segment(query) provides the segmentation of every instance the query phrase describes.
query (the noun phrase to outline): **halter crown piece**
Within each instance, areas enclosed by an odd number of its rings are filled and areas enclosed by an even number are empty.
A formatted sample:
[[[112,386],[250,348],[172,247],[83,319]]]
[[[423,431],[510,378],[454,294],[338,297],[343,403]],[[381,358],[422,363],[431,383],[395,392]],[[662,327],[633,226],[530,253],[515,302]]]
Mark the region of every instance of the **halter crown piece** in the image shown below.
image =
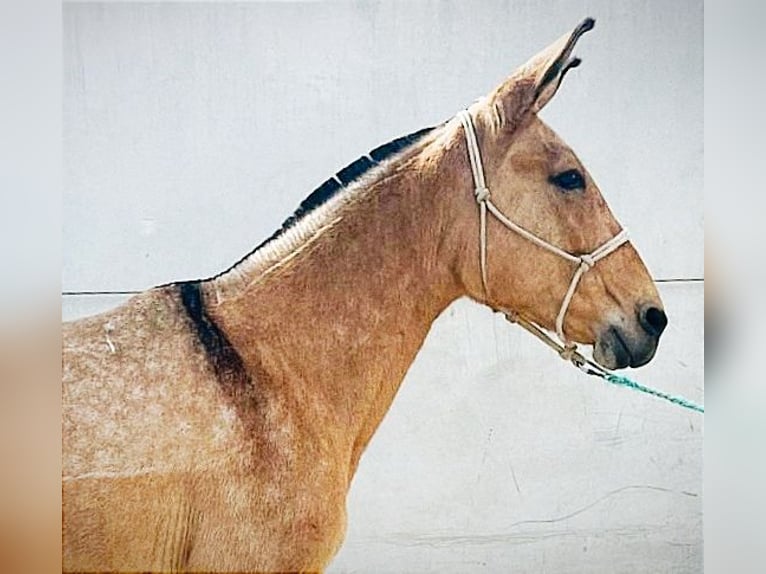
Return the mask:
[[[588,254],[574,255],[542,239],[513,222],[507,217],[492,203],[490,192],[486,185],[480,151],[471,115],[467,110],[462,110],[457,115],[461,122],[464,130],[474,183],[474,193],[480,212],[480,262],[482,283],[485,294],[488,294],[487,265],[487,211],[506,227],[538,246],[551,252],[577,265],[555,321],[555,329],[559,342],[550,338],[539,326],[511,311],[505,311],[506,316],[511,322],[516,322],[559,352],[564,359],[569,360],[584,371],[589,372],[595,369],[605,372],[602,368],[579,354],[575,343],[568,340],[564,333],[564,322],[566,313],[582,276],[600,260],[606,257],[628,240],[628,235],[625,229]]]

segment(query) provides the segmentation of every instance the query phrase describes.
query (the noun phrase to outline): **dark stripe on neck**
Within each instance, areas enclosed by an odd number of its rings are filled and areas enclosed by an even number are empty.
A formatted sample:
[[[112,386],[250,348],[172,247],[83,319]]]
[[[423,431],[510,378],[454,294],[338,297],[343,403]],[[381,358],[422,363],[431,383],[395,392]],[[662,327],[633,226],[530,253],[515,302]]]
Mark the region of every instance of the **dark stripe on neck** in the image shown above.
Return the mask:
[[[342,189],[360,178],[381,162],[402,151],[417,141],[426,134],[432,131],[433,127],[427,127],[379,146],[342,169],[316,189],[304,199],[294,213],[283,223],[281,227],[272,237],[278,237],[307,214],[325,203]]]
[[[249,377],[240,356],[223,332],[206,312],[199,281],[191,281],[176,284],[184,308],[191,321],[194,332],[202,346],[208,360],[221,384],[227,387],[238,386],[249,382]]]
[[[360,178],[380,163],[403,151],[434,129],[434,127],[427,127],[379,146],[372,150],[366,155],[359,158],[338,172],[331,178],[327,180],[306,197],[297,208],[282,224],[275,232],[227,269],[217,274],[213,278],[219,277],[230,271],[264,246],[282,235],[289,229],[295,225],[309,213],[327,202],[347,186]]]

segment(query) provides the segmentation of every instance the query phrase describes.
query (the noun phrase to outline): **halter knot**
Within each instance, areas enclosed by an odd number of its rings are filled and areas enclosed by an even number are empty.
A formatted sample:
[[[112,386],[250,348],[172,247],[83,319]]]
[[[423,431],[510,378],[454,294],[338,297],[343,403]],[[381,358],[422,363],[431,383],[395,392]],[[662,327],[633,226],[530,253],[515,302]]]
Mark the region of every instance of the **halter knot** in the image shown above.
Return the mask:
[[[591,269],[595,265],[596,261],[591,254],[585,254],[579,256],[580,261],[582,266],[583,266],[587,269]]]
[[[577,353],[577,346],[573,343],[570,342],[564,345],[559,352],[559,354],[563,360],[574,362],[574,359]]]
[[[490,195],[489,189],[485,187],[476,187],[474,192],[477,203],[482,203],[489,199]]]

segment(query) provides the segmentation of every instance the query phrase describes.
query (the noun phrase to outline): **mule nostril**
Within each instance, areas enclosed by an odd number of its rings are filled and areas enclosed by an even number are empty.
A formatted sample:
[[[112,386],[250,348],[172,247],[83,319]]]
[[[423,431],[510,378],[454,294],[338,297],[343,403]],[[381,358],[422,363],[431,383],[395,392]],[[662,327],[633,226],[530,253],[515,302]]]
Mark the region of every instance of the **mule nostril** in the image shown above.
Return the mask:
[[[650,335],[659,336],[665,328],[667,324],[667,317],[663,310],[655,307],[646,307],[639,315],[640,322],[642,326]]]

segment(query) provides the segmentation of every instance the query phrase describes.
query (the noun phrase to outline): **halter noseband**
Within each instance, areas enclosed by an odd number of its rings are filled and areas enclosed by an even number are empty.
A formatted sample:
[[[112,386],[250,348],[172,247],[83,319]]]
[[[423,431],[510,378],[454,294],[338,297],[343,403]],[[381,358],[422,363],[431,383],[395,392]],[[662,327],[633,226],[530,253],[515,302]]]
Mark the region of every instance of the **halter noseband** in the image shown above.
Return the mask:
[[[470,113],[466,110],[462,110],[457,115],[461,122],[464,130],[474,183],[474,193],[480,212],[480,260],[482,284],[485,294],[488,294],[487,267],[487,210],[506,227],[538,246],[547,250],[577,265],[562,303],[555,322],[556,333],[561,345],[552,340],[535,324],[509,311],[505,311],[507,318],[513,322],[517,322],[551,346],[558,350],[562,357],[573,361],[581,369],[585,365],[578,359],[583,359],[576,351],[576,345],[566,339],[563,330],[566,313],[582,276],[600,260],[606,257],[628,240],[627,230],[623,229],[616,235],[588,254],[574,255],[544,240],[511,221],[492,203],[489,190],[486,185],[479,147]],[[585,361],[592,365],[591,361]]]

